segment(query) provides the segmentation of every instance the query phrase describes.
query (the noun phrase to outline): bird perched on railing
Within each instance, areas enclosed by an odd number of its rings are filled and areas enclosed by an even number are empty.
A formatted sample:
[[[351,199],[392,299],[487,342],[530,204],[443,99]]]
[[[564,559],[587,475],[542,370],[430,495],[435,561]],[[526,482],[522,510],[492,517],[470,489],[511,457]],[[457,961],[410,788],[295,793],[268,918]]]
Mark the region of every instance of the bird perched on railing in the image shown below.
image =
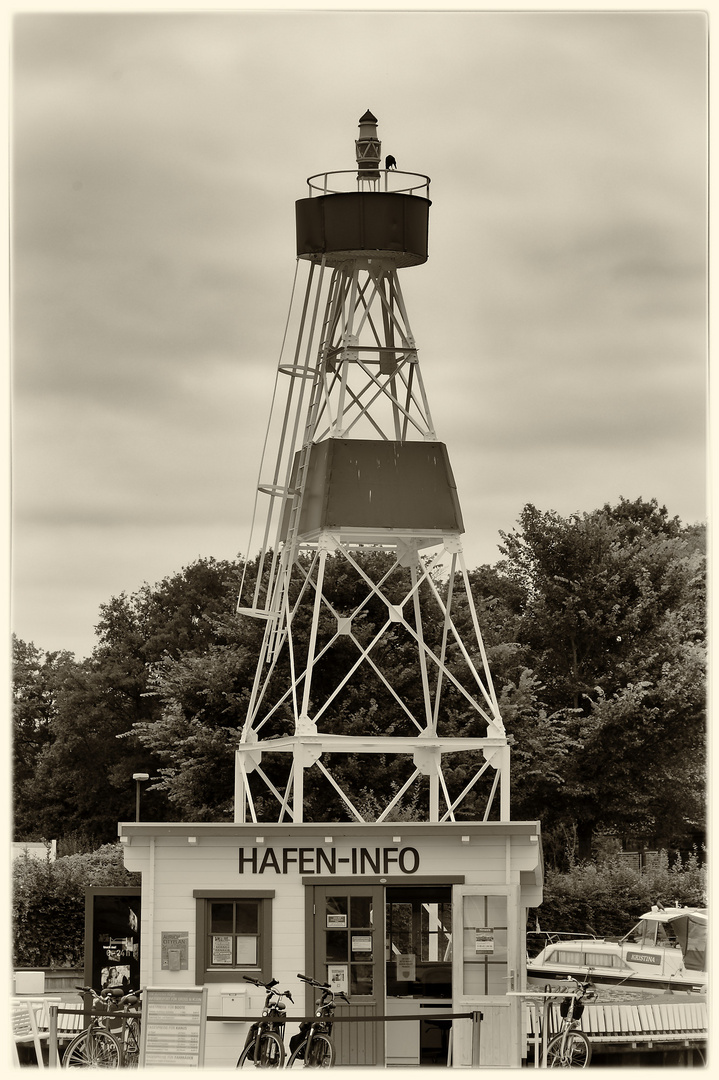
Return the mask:
[[[396,159],[392,155],[388,155],[385,160],[385,167],[387,170],[395,168],[396,170],[397,166]]]

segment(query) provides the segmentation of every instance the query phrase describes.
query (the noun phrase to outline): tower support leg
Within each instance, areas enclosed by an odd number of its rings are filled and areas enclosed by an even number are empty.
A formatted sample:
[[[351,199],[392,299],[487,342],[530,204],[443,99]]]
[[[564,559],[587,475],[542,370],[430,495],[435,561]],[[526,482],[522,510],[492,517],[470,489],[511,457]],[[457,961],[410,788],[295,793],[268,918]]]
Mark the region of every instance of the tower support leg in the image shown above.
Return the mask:
[[[431,772],[429,780],[429,822],[435,822],[439,821],[439,778],[437,772]]]

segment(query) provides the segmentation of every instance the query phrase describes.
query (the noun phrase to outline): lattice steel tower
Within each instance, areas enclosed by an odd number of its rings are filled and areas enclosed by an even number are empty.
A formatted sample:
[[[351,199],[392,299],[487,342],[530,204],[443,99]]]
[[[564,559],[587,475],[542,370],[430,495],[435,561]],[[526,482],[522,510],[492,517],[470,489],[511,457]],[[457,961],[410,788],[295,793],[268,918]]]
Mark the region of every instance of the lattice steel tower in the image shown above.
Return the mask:
[[[280,358],[266,446],[276,445],[272,471],[262,461],[257,505],[267,506],[256,581],[240,599],[238,612],[265,620],[263,643],[236,759],[235,820],[305,820],[306,780],[331,786],[351,820],[366,820],[332,767],[333,755],[359,755],[371,778],[373,765],[404,758],[402,778],[374,818],[385,821],[420,784],[422,813],[431,821],[451,820],[470,792],[482,794],[483,818],[509,819],[509,744],[499,711],[461,549],[462,517],[446,447],[436,437],[398,272],[428,260],[429,177],[380,167],[381,149],[375,117],[368,111],[359,121],[355,169],[315,175],[308,180],[309,196],[296,202],[297,267],[307,271],[303,300],[291,306],[284,341],[295,339],[292,360]],[[392,680],[382,662],[401,655],[408,678]],[[470,780],[465,766],[460,791],[446,779],[459,761],[472,763]]]

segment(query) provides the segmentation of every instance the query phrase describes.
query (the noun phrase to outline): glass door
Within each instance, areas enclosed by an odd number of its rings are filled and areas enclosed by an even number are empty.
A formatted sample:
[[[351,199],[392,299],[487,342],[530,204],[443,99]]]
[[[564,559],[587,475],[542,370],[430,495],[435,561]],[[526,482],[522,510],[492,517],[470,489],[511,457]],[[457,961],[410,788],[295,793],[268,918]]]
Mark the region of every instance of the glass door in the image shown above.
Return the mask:
[[[510,987],[510,977],[508,939],[508,897],[503,895],[480,894],[463,896],[462,978],[464,997],[482,997],[504,995]]]
[[[452,1012],[452,886],[387,886],[385,950],[386,978],[386,1016],[416,1016],[418,1020],[389,1022],[386,1026],[386,1065],[447,1065],[451,1021],[435,1018],[442,1010]],[[423,1020],[422,1011],[433,1019]]]
[[[480,1067],[519,1067],[521,1063],[520,1007],[518,998],[508,994],[518,988],[518,964],[525,954],[520,949],[519,918],[519,891],[517,886],[455,886],[453,897],[455,938],[457,943],[454,976],[454,1005],[457,1011],[481,1010],[483,1017],[480,1027]],[[461,1048],[462,1063],[471,1063],[471,1047],[467,1045]]]
[[[338,1007],[336,1015],[371,1016],[380,1014],[384,996],[384,982],[382,936],[384,917],[383,889],[379,886],[333,885],[313,887],[314,971],[309,973],[319,980],[328,982],[337,991],[344,991],[351,1005]],[[333,1030],[338,1065],[384,1065],[382,1024],[378,1022],[364,1023],[338,1023]]]

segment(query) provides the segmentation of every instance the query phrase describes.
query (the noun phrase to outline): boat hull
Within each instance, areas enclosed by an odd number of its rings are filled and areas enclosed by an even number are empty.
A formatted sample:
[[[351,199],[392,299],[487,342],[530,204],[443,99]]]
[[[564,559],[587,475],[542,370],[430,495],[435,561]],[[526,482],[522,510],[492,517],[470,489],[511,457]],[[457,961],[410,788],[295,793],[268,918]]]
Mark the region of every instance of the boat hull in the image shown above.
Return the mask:
[[[527,966],[527,983],[529,988],[543,989],[545,985],[565,984],[570,977],[582,982],[590,981],[597,989],[620,989],[629,993],[657,995],[669,992],[684,993],[699,993],[706,992],[706,979],[701,973],[697,973],[698,978],[689,980],[681,977],[673,976],[659,979],[649,977],[643,972],[633,973],[619,972],[615,975],[608,973],[600,973],[588,967],[571,969],[565,967],[560,970],[542,966]]]

